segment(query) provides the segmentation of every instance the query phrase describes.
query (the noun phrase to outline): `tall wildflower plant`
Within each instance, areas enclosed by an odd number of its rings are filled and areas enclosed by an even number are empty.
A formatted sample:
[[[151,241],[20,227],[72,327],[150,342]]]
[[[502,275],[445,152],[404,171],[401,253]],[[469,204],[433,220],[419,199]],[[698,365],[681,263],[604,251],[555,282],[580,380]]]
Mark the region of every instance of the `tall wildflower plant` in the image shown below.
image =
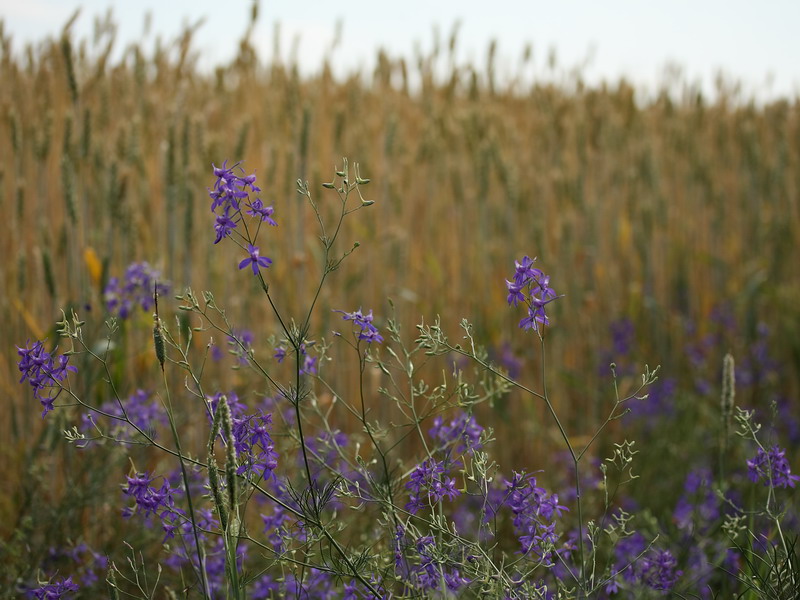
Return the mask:
[[[623,501],[621,490],[635,479],[636,444],[631,440],[613,441],[617,422],[656,383],[658,370],[647,368],[636,386],[621,394],[612,363],[613,384],[596,429],[589,436],[571,434],[548,391],[546,340],[558,298],[549,276],[527,255],[516,261],[506,285],[508,305],[522,311],[521,334],[537,340],[541,369],[538,387],[525,386],[489,358],[467,320],[461,321],[462,340],[451,341],[438,319],[418,325],[414,342],[409,342],[394,315],[351,306],[332,311],[336,328],[328,339],[315,330],[325,285],[360,244],[341,240],[345,218],[374,204],[362,194],[369,181],[345,161],[325,187],[333,201],[318,201],[305,181],[297,180],[297,191],[309,206],[318,226],[320,268],[307,304],[284,309],[269,269],[284,256],[268,234],[282,219],[256,181],[240,164],[213,166],[208,243],[237,245],[239,255],[229,268],[244,280],[254,280],[277,331],[263,340],[230,319],[211,292],[186,289],[169,302],[157,272],[142,262],[105,288],[110,317],[104,342],[85,338],[85,324],[73,311],[59,322],[60,346],[51,350],[44,339],[18,347],[19,369],[47,415],[57,410],[82,422],[64,432],[68,442],[97,453],[112,444],[130,450],[130,470],[120,475],[118,505],[121,516],[150,531],[155,552],[125,543],[124,554],[103,557],[89,549],[97,568],[74,577],[42,567],[39,580],[20,587],[31,598],[66,598],[76,593],[96,594],[103,579],[110,597],[287,598],[637,598],[696,593],[700,579],[686,580],[688,565],[675,538]],[[798,584],[795,542],[785,529],[779,490],[794,487],[797,480],[781,447],[762,444],[751,414],[736,407],[740,434],[755,444],[757,453],[746,464],[753,494],[760,483],[769,490],[761,511],[770,527],[760,536],[745,510],[717,484],[718,495],[701,494],[705,471],[687,480],[685,506],[698,494],[712,504],[721,497],[728,507],[724,528],[742,560],[731,575],[738,585],[761,597],[778,597]],[[513,391],[542,406],[565,452],[570,476],[558,491],[549,488],[548,473],[506,470],[491,458],[494,430],[479,421],[482,405],[495,406]],[[152,364],[162,381],[152,391],[120,380],[111,348],[120,323],[137,307],[154,310]],[[206,368],[215,336],[227,340],[242,375],[234,389],[222,389]],[[723,426],[718,484],[722,482],[734,393],[733,359],[726,357],[721,409]],[[73,381],[83,375],[70,361],[75,354],[98,366],[106,383],[103,394],[81,394]],[[356,364],[359,384],[355,395],[339,393],[329,372]],[[675,515],[680,527],[695,526],[687,509]],[[722,522],[716,503],[705,511],[706,521]],[[176,390],[167,372],[180,372],[184,385]],[[744,529],[754,537],[747,548],[737,540]],[[434,380],[425,375],[441,363],[447,365]]]

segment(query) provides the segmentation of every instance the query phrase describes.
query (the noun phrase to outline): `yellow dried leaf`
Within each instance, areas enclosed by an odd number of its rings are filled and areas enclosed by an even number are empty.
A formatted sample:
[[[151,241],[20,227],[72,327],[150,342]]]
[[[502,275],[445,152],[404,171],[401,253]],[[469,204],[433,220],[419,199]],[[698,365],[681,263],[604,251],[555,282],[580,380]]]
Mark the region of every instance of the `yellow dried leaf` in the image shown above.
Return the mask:
[[[86,247],[84,250],[84,260],[93,283],[98,286],[102,273],[102,265],[96,252],[92,247]]]

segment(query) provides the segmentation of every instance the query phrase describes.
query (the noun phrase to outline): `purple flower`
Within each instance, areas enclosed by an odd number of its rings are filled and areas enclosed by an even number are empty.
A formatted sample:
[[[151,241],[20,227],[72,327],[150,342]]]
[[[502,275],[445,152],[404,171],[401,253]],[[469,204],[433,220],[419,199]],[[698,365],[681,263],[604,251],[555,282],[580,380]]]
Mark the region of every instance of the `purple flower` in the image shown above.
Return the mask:
[[[64,595],[70,592],[77,592],[80,588],[73,582],[71,577],[54,581],[47,584],[37,589],[31,591],[33,597],[42,600],[57,600],[65,596]]]
[[[536,485],[536,479],[516,472],[511,481],[506,482],[506,501],[514,515],[513,522],[521,548],[522,554],[534,556],[543,563],[550,566],[554,565],[553,547],[558,538],[553,520],[555,515],[560,517],[563,511],[568,510],[565,506],[559,505],[557,494],[548,494],[546,490]]]
[[[676,569],[677,565],[677,561],[673,556],[669,550],[657,551],[659,550],[652,550],[646,557],[641,560],[642,580],[651,589],[664,591],[671,590],[674,585],[683,573]]]
[[[122,402],[115,399],[103,403],[100,408],[100,412],[113,416],[110,420],[112,424],[109,433],[117,438],[127,435],[132,435],[136,433],[127,421],[133,424],[140,429],[148,432],[151,437],[155,437],[155,427],[159,424],[166,425],[168,419],[158,399],[146,391],[138,389]],[[96,417],[90,413],[82,417],[83,425],[80,431],[87,433],[93,429]]]
[[[756,482],[762,478],[764,486],[771,487],[795,487],[795,482],[800,480],[800,476],[792,475],[788,461],[785,456],[785,451],[775,445],[766,453],[760,446],[756,455],[752,460],[747,460],[748,476],[752,482]]]
[[[455,480],[450,478],[443,462],[431,458],[425,460],[412,471],[411,480],[405,486],[411,492],[409,501],[406,505],[406,509],[414,515],[421,509],[446,498],[452,500],[461,494],[455,486]]]
[[[219,243],[223,238],[229,236],[234,228],[236,227],[236,223],[229,217],[227,213],[217,216],[214,228],[216,233],[216,237],[214,243],[215,244]]]
[[[306,374],[315,375],[318,373],[317,362],[318,358],[307,355],[304,358],[303,365],[300,371],[300,374]]]
[[[508,304],[516,306],[521,302],[527,306],[529,315],[520,321],[519,327],[523,329],[532,329],[539,332],[540,325],[549,325],[549,320],[545,311],[545,306],[559,297],[549,285],[550,278],[540,270],[532,266],[536,259],[525,256],[519,261],[515,261],[515,272],[512,281],[506,280],[508,292],[507,300]]]
[[[164,481],[161,487],[157,489],[149,485],[155,480],[146,473],[138,473],[131,477],[126,477],[127,485],[122,488],[123,493],[134,498],[137,508],[141,509],[146,516],[152,513],[156,513],[165,509],[170,511],[174,503],[172,496],[172,490],[168,481]]]
[[[279,346],[275,349],[274,358],[279,362],[277,363],[282,363],[286,356],[286,350],[283,346]]]
[[[27,379],[34,391],[34,397],[38,399],[44,408],[42,418],[54,409],[53,403],[62,390],[60,383],[65,380],[69,372],[77,372],[77,368],[68,364],[69,357],[65,355],[56,356],[45,351],[42,341],[36,341],[31,348],[21,348],[17,346],[17,352],[20,357],[18,368],[23,373],[20,384]]]
[[[514,304],[512,305],[517,306],[519,302],[525,302],[525,297],[522,291],[522,287],[515,282],[510,281],[506,280],[507,287],[509,293],[507,299],[509,305]]]
[[[243,269],[251,264],[254,275],[258,275],[259,273],[260,267],[267,268],[272,264],[272,260],[267,257],[260,256],[259,248],[251,244],[248,244],[249,257],[243,260],[239,264],[239,270]]]
[[[277,226],[277,224],[272,217],[274,210],[272,206],[264,206],[262,200],[258,199],[253,199],[248,205],[249,209],[245,211],[250,216],[259,218],[262,222],[266,222],[272,226]]]
[[[104,297],[107,310],[122,319],[128,318],[138,304],[146,312],[152,310],[154,303],[153,295],[155,287],[159,295],[165,295],[169,293],[170,287],[168,283],[160,281],[160,272],[152,267],[146,262],[131,263],[127,268],[122,279],[115,277],[110,278],[104,290]]]
[[[537,259],[535,258],[532,259],[526,255],[519,261],[515,261],[515,269],[514,280],[519,287],[526,285],[529,280],[540,278],[543,274],[541,270],[537,269],[532,266]]]
[[[485,428],[478,424],[473,416],[462,411],[446,425],[441,415],[434,418],[433,426],[429,431],[429,435],[440,443],[442,448],[454,446],[457,453],[472,452],[481,448],[480,437]]]
[[[342,310],[333,310],[343,314],[343,320],[352,321],[360,330],[358,333],[358,339],[364,340],[368,343],[377,342],[383,342],[383,338],[376,327],[372,324],[373,318],[373,314],[372,310],[365,316],[360,309],[349,313]]]
[[[253,192],[260,189],[254,187],[255,176],[241,177],[235,175],[234,170],[238,165],[238,163],[229,169],[226,167],[227,161],[225,161],[220,169],[212,164],[214,174],[217,178],[213,190],[209,190],[209,195],[212,199],[211,209],[213,213],[217,208],[222,207],[225,212],[231,209],[235,211],[239,211],[239,201],[248,196],[247,189],[249,186]]]
[[[265,206],[262,200],[258,198],[250,199],[250,194],[257,194],[262,190],[255,184],[256,178],[254,174],[248,175],[238,175],[242,170],[237,164],[228,169],[226,160],[221,167],[212,166],[216,180],[212,189],[209,189],[209,195],[212,200],[211,211],[217,215],[214,228],[216,233],[215,244],[220,242],[223,238],[229,236],[242,216],[242,203],[245,204],[244,212],[248,215],[275,227],[277,224],[272,217],[274,210],[272,206]]]

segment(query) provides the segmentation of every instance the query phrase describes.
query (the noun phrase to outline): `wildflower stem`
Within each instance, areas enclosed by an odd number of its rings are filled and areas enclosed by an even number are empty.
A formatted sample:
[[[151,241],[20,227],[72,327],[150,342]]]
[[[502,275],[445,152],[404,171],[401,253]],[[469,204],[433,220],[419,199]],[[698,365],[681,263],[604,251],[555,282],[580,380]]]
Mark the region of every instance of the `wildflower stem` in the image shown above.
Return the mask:
[[[165,372],[162,365],[162,375],[164,383],[166,398],[166,410],[171,430],[176,447],[177,453],[179,460],[183,482],[185,490],[198,561],[198,567],[199,571],[198,576],[204,598],[209,599],[210,589],[206,573],[204,552],[200,543],[190,487],[179,436],[175,424],[168,384]]]

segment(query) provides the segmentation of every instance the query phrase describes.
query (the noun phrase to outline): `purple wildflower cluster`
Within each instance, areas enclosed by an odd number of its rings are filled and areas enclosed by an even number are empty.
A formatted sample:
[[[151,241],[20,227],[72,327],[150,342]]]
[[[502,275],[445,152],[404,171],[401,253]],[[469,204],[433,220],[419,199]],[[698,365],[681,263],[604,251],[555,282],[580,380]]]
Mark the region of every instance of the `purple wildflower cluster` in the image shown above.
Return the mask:
[[[687,476],[684,486],[684,492],[678,501],[673,512],[673,518],[678,528],[684,531],[688,535],[706,532],[716,522],[720,515],[720,501],[715,493],[712,484],[712,474],[709,468],[702,468],[690,472]]]
[[[562,516],[562,512],[569,509],[559,504],[558,494],[548,494],[546,490],[538,486],[535,477],[515,472],[511,480],[506,483],[506,502],[512,511],[514,528],[521,546],[521,553],[526,556],[531,556],[546,566],[554,566],[554,548],[558,538],[555,528],[554,516]]]
[[[359,583],[353,580],[346,582],[338,581],[328,572],[314,568],[310,568],[301,579],[290,572],[279,578],[268,575],[263,576],[255,582],[248,596],[254,600],[265,600],[274,598],[330,599],[353,600],[371,598],[375,596],[366,592]],[[380,591],[380,585],[374,586]]]
[[[39,566],[40,570],[45,573],[56,573],[66,569],[70,569],[71,575],[68,580],[55,580],[51,578],[47,584],[31,586],[24,584],[20,585],[20,591],[24,591],[27,597],[60,598],[59,594],[71,593],[79,588],[90,588],[98,583],[106,575],[109,562],[107,556],[100,552],[95,551],[84,542],[80,542],[74,545],[62,546],[53,545],[48,548],[46,556]],[[78,587],[72,588],[67,582]],[[37,591],[40,595],[44,592],[44,596],[37,596]]]
[[[459,454],[467,452],[471,453],[482,448],[480,438],[484,428],[477,423],[473,416],[461,411],[446,425],[441,414],[435,417],[433,424],[428,433],[441,449],[452,449]]]
[[[508,291],[507,304],[517,306],[520,301],[528,307],[528,316],[522,319],[519,324],[520,329],[533,329],[538,332],[540,326],[549,325],[549,320],[545,311],[545,306],[549,303],[558,298],[557,294],[549,285],[550,277],[546,275],[539,269],[533,267],[536,258],[532,259],[525,255],[520,261],[515,261],[515,272],[512,281],[506,280]]]
[[[67,597],[64,595],[79,591],[79,586],[72,581],[72,577],[67,577],[66,579],[62,578],[52,581],[36,589],[30,591],[30,597],[40,600],[58,600]]]
[[[260,514],[264,525],[263,532],[267,537],[272,549],[276,552],[285,552],[285,546],[286,528],[290,521],[290,518],[286,511],[279,505],[275,505],[270,515]]]
[[[459,569],[454,566],[448,566],[435,558],[435,539],[431,536],[424,536],[417,539],[414,544],[419,561],[411,570],[410,578],[419,591],[434,591],[442,588],[442,581],[450,593],[454,593],[471,582],[462,576]]]
[[[174,538],[176,531],[187,534],[191,526],[185,512],[180,508],[175,506],[175,496],[182,493],[179,489],[173,488],[168,480],[164,477],[161,486],[157,488],[151,485],[157,478],[146,472],[144,473],[136,473],[132,476],[126,476],[127,483],[122,488],[123,494],[132,498],[134,504],[123,509],[123,517],[129,518],[136,514],[141,514],[146,520],[154,516],[159,520],[165,533],[164,540]]]
[[[383,338],[376,327],[372,324],[373,318],[373,312],[371,309],[368,314],[364,315],[361,309],[349,313],[342,310],[333,310],[342,314],[344,320],[353,322],[360,329],[357,334],[359,340],[364,340],[368,343],[376,342],[379,343],[383,342]]]
[[[269,479],[277,465],[278,454],[275,449],[270,433],[272,422],[271,414],[266,414],[260,411],[250,414],[246,414],[247,407],[239,401],[235,393],[226,394],[231,412],[233,424],[234,447],[238,456],[243,458],[237,470],[237,474],[248,476],[254,475]],[[212,409],[215,413],[222,394],[217,394],[209,400]]]
[[[255,174],[240,176],[236,174],[238,163],[229,169],[226,160],[221,167],[213,166],[213,172],[216,179],[213,188],[208,191],[212,200],[211,210],[216,216],[214,228],[216,235],[214,243],[219,243],[222,239],[231,235],[241,221],[243,212],[258,221],[259,230],[262,223],[274,226],[278,225],[272,216],[274,211],[273,206],[266,206],[260,198],[250,198],[251,194],[256,195],[262,191],[255,183]],[[253,243],[258,235],[257,231],[251,240],[248,233],[242,238],[248,241],[247,247],[248,257],[239,263],[239,270],[251,266],[254,275],[258,275],[261,268],[268,268],[272,263],[272,259],[260,255],[260,248]],[[238,171],[244,172],[239,166]]]
[[[612,568],[612,577],[604,590],[608,593],[615,593],[619,591],[622,583],[631,586],[642,585],[653,590],[664,591],[670,591],[684,573],[677,568],[677,561],[669,550],[652,547],[647,551],[647,542],[642,534],[638,532],[619,541],[615,549],[616,560]]]
[[[416,590],[423,593],[438,592],[445,592],[449,595],[459,591],[463,587],[468,585],[472,582],[462,575],[458,567],[463,557],[455,558],[444,556],[438,550],[434,538],[429,535],[415,537],[408,534],[403,526],[397,525],[393,539],[394,560],[396,572],[401,575],[402,579]]]
[[[800,480],[800,476],[792,475],[790,467],[784,451],[775,444],[767,453],[760,446],[756,455],[752,460],[747,460],[748,476],[752,482],[763,481],[764,486],[771,487],[795,487],[796,482]]]
[[[128,421],[140,429],[148,432],[151,437],[156,435],[155,426],[160,425],[166,425],[168,420],[159,400],[147,391],[138,389],[122,402],[115,400],[110,400],[101,405],[99,411],[105,415],[110,415],[113,423],[109,434],[115,436],[135,433]],[[91,430],[96,422],[96,418],[91,412],[82,416],[83,425],[81,431],[86,434]]]
[[[198,529],[198,536],[205,550],[205,555],[202,566],[207,578],[211,598],[223,597],[228,586],[227,576],[229,572],[227,564],[225,545],[222,536],[209,534],[205,532],[219,530],[219,523],[210,509],[202,508],[195,510],[195,517]],[[196,573],[201,568],[191,542],[184,540],[183,544],[172,544],[170,554],[164,559],[163,564],[176,572],[184,572],[189,564]],[[236,547],[236,568],[241,572],[248,554],[247,545],[241,544]],[[186,526],[186,534],[190,530],[190,526]]]
[[[131,316],[137,305],[141,307],[143,311],[147,312],[154,308],[154,290],[160,295],[168,294],[170,290],[170,284],[160,281],[160,272],[152,267],[146,262],[129,264],[122,279],[115,277],[110,278],[104,290],[104,298],[107,310],[121,319],[126,319]]]
[[[424,461],[413,470],[410,477],[410,481],[405,486],[410,492],[410,498],[405,508],[414,515],[420,510],[439,502],[445,498],[452,500],[456,498],[460,493],[455,484],[455,480],[449,476],[449,471],[445,466],[444,461],[438,461],[432,457]]]
[[[53,403],[62,390],[61,382],[65,380],[69,372],[77,372],[77,368],[68,364],[68,355],[56,355],[55,351],[52,353],[46,352],[42,341],[35,341],[32,347],[21,348],[17,346],[17,352],[20,357],[18,364],[19,371],[23,373],[20,384],[27,379],[34,391],[34,397],[38,399],[44,408],[42,415],[43,419],[54,408]]]

